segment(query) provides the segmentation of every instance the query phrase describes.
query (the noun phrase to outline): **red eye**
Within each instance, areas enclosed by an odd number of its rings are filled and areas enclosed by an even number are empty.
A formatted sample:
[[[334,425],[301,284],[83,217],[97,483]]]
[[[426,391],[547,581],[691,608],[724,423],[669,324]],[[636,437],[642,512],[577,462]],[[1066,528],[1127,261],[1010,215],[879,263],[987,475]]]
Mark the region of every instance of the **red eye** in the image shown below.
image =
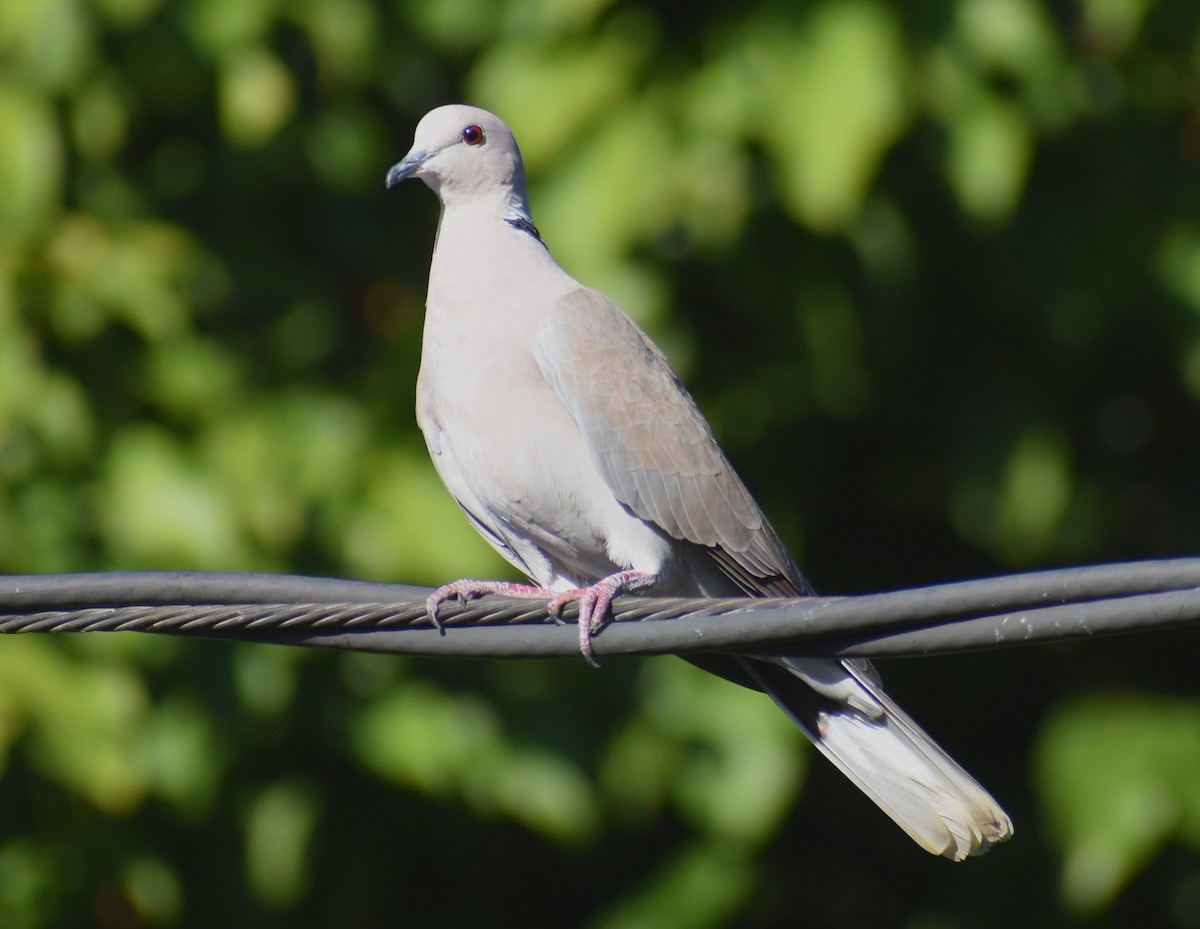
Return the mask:
[[[464,128],[462,132],[462,138],[465,143],[472,146],[479,145],[484,141],[485,137],[483,129],[479,125],[472,124]]]

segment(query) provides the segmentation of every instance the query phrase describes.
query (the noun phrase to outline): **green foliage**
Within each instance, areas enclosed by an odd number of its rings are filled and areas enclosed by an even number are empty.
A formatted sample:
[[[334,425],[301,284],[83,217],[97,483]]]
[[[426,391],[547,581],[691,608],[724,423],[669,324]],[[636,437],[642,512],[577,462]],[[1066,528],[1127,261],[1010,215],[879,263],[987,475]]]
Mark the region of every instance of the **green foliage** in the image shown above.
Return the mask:
[[[368,768],[388,780],[438,796],[456,796],[483,815],[505,815],[550,838],[571,843],[580,841],[596,831],[598,817],[593,789],[578,771],[558,757],[535,749],[519,749],[505,733],[494,711],[478,697],[453,696],[416,681],[397,687],[358,718],[352,733],[356,753]]]
[[[1087,697],[1065,702],[1045,721],[1035,759],[1038,785],[1047,809],[1047,824],[1064,850],[1063,892],[1068,904],[1087,913],[1106,907],[1129,880],[1151,860],[1168,840],[1177,839],[1195,847],[1200,843],[1200,727],[1200,701],[1129,695],[1121,697]]]
[[[286,571],[428,583],[508,574],[439,487],[410,414],[436,205],[419,184],[386,195],[381,181],[427,108],[460,99],[497,109],[522,140],[536,221],[562,264],[639,318],[675,359],[741,470],[821,590],[866,591],[1049,564],[1190,553],[1200,547],[1196,422],[1200,391],[1199,8],[1185,0],[843,2],[668,5],[608,0],[308,0],[287,4],[248,0],[5,0],[0,22],[0,572],[25,573],[152,568]],[[819,762],[809,772],[799,736],[764,700],[678,662],[475,666],[118,636],[5,640],[0,656],[0,926],[487,924],[961,926],[1198,923],[1196,721],[1190,638],[1177,635],[885,668],[890,687],[1014,810],[1018,838],[983,861],[952,868],[927,860]]]

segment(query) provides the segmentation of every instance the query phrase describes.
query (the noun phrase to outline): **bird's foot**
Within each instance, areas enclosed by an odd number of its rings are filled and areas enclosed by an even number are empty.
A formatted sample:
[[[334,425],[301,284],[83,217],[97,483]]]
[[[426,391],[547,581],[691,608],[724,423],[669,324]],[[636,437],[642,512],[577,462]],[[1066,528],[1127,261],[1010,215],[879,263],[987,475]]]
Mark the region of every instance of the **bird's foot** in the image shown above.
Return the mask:
[[[439,587],[426,599],[426,607],[431,622],[438,631],[444,634],[444,629],[438,617],[438,611],[441,604],[451,599],[456,599],[460,606],[465,606],[469,599],[491,593],[511,597],[529,599],[550,598],[554,596],[554,591],[531,585],[500,581],[484,581],[463,579]]]
[[[566,603],[575,601],[579,602],[579,645],[581,653],[587,662],[594,667],[600,667],[594,656],[591,639],[593,635],[599,628],[610,608],[612,599],[620,593],[636,591],[653,583],[655,579],[654,575],[628,569],[611,575],[586,588],[576,588],[562,592],[552,597],[547,605],[547,611],[553,617],[558,617]]]

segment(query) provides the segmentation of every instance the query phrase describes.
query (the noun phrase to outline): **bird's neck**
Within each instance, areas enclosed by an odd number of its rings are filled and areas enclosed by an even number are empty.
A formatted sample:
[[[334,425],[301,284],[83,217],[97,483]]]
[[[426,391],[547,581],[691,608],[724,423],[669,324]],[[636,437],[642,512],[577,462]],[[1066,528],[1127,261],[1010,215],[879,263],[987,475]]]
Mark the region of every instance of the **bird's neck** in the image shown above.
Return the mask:
[[[443,186],[437,189],[443,208],[443,216],[467,213],[474,215],[522,216],[528,219],[530,214],[527,199],[522,186],[506,185],[489,186],[465,190]]]
[[[450,201],[443,204],[430,271],[429,287],[430,297],[492,290],[532,272],[535,267],[552,266],[561,274],[531,219],[524,198],[508,197],[488,200]],[[444,261],[448,254],[473,255],[470,275],[464,275],[461,264]]]

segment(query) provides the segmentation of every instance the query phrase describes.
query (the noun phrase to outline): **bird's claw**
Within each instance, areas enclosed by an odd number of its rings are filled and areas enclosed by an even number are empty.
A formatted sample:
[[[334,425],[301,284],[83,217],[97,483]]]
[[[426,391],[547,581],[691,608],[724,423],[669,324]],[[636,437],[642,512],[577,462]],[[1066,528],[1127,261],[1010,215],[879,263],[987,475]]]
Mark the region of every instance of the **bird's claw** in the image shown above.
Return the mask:
[[[640,588],[653,582],[653,576],[638,571],[622,571],[604,578],[586,588],[576,588],[557,594],[547,604],[547,612],[559,622],[562,609],[568,602],[577,601],[579,605],[578,627],[580,652],[589,665],[599,669],[599,664],[595,658],[592,643],[592,636],[598,632],[611,607],[612,599],[620,593]]]
[[[426,599],[426,610],[432,624],[441,634],[445,635],[445,629],[439,618],[438,613],[441,604],[451,599],[456,599],[460,608],[465,609],[470,599],[490,593],[513,597],[534,599],[549,596],[550,591],[534,586],[502,581],[483,581],[463,579],[439,587]]]
[[[546,611],[555,623],[564,624],[561,614],[566,604],[577,601],[579,605],[579,648],[584,659],[594,667],[599,667],[592,645],[592,637],[600,628],[611,607],[612,599],[620,593],[638,589],[653,582],[654,576],[636,571],[623,571],[603,578],[587,588],[575,588],[555,594],[545,588],[501,581],[460,580],[440,587],[427,598],[426,607],[431,623],[444,636],[445,630],[438,616],[438,610],[441,604],[453,598],[465,609],[469,599],[491,593],[528,599],[547,598]]]

